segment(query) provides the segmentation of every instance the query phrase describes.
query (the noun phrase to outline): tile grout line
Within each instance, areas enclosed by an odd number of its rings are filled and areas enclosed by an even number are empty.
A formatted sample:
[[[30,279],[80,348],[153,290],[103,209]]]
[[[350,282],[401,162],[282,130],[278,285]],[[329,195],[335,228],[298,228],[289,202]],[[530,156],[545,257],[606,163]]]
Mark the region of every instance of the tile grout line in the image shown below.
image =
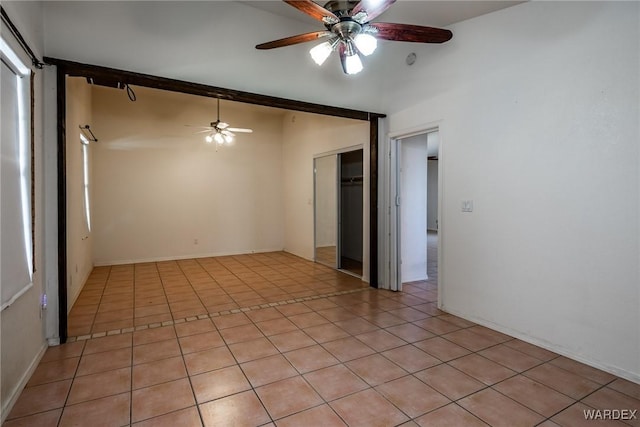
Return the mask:
[[[246,313],[246,312],[298,303],[319,299],[359,292],[370,289],[368,288],[362,288],[332,292],[332,293],[303,297],[258,305],[211,313],[191,316],[184,318],[152,323],[145,325],[140,325],[132,327],[99,332],[77,336],[67,338],[67,343],[69,343],[107,336],[115,335],[148,329],[152,329],[165,326],[172,326],[176,324],[217,317],[231,314]]]
[[[594,394],[593,393],[606,387],[616,380],[617,379],[613,379],[604,384],[601,384],[601,385],[598,389],[588,395]],[[484,356],[478,353],[481,351],[485,350],[486,348],[475,351],[469,354],[476,354],[484,358]],[[556,357],[549,360],[543,361],[541,361],[541,364],[544,364],[549,363],[557,358],[559,356],[556,356]],[[498,343],[492,346],[488,347],[487,348],[491,348],[505,343],[503,341],[502,343]],[[439,408],[436,408],[432,410],[420,415],[421,416],[436,410]],[[379,354],[385,357],[382,353],[384,351],[378,351],[374,354]],[[482,388],[481,390],[485,390],[487,388],[492,388],[494,384],[493,385]],[[405,324],[410,324],[413,322],[410,322],[405,319],[403,319],[405,322]],[[518,372],[516,371],[516,375],[521,375],[522,373],[527,371]],[[533,411],[533,409],[527,407],[527,406],[520,403],[516,401],[518,403],[523,406],[524,406]],[[335,322],[328,319],[327,319],[329,323],[334,324],[335,324]],[[414,374],[410,372],[405,376],[411,376]],[[388,329],[379,326],[377,327],[383,330]],[[516,352],[526,354],[516,349],[513,350],[516,351]],[[311,311],[315,312],[313,313],[318,313],[318,310],[315,309]],[[252,319],[250,319],[252,323],[256,323],[257,322]],[[499,364],[502,366],[506,366],[498,362],[493,362]],[[323,397],[323,401],[328,404],[330,402],[327,402]],[[347,362],[341,362],[339,363],[344,365]],[[514,400],[508,396],[505,395],[508,399]],[[371,388],[375,390],[375,387],[373,386],[368,387]],[[465,408],[461,408],[463,409],[467,412],[470,412],[465,409]],[[318,342],[316,343],[322,346],[322,344]],[[457,404],[457,401],[452,401],[452,402]],[[564,368],[558,367],[560,369],[565,370]],[[405,412],[398,408],[400,411],[404,413]],[[411,419],[415,419],[416,418],[408,417]],[[391,361],[392,363],[396,363],[392,360]],[[587,394],[587,396],[583,397],[583,399],[588,396]],[[470,326],[466,328],[469,328],[473,326]],[[407,344],[413,344],[411,342]],[[539,364],[535,366],[540,366],[540,364]],[[300,374],[300,376],[303,376],[303,374]],[[252,389],[256,389],[253,387],[252,385]],[[287,416],[290,416],[294,414],[291,414]],[[473,415],[475,416],[476,415],[472,413],[472,415]],[[181,350],[181,355],[182,353],[182,348]],[[463,329],[467,329],[465,328],[460,328]],[[349,335],[352,335],[350,332]],[[435,336],[439,336],[441,335],[437,335]],[[83,347],[83,351],[84,353],[84,349]],[[577,376],[581,376],[583,375],[579,375]],[[196,400],[196,404],[197,406],[197,402]],[[572,405],[576,403],[574,401],[574,403]],[[404,414],[408,416],[406,413]],[[529,369],[533,369],[533,366],[532,368]],[[354,375],[358,376],[357,374]],[[313,388],[312,384],[311,387]],[[283,353],[281,352],[280,352],[281,354]],[[499,390],[498,393],[500,393]],[[459,400],[463,398],[458,399]],[[301,329],[303,328],[298,328]],[[184,356],[183,359],[184,361]],[[487,359],[490,360],[492,359]],[[447,362],[442,362],[445,363]],[[567,371],[570,372],[572,371]],[[514,376],[510,377],[511,378]],[[193,392],[193,387],[192,390]],[[315,405],[318,406],[320,405]],[[303,411],[298,411],[301,412]]]

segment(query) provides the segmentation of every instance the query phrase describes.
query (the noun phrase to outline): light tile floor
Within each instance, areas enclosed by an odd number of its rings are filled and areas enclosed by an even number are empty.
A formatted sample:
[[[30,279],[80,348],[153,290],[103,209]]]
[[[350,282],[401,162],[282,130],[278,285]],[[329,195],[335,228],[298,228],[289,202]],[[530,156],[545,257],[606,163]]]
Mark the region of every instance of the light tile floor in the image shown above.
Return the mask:
[[[431,271],[429,281],[406,284],[401,294],[363,287],[349,277],[284,253],[183,261],[96,269],[88,283],[89,289],[103,287],[95,293],[92,329],[77,333],[100,333],[99,329],[112,331],[112,335],[78,340],[49,349],[7,419],[6,426],[346,426],[561,426],[640,425],[638,420],[623,422],[584,421],[585,409],[640,409],[640,386],[436,309],[436,271]],[[95,325],[120,321],[116,316],[97,322],[98,314],[124,310],[130,323],[114,323],[103,328]],[[260,308],[271,299],[279,304]],[[137,323],[142,330],[127,331]],[[190,310],[203,311],[199,318]],[[276,294],[288,297],[275,301]],[[110,310],[99,310],[111,303]],[[248,311],[228,312],[251,307]]]
[[[216,313],[228,314],[241,308],[264,308],[273,303],[365,288],[360,279],[339,273],[331,269],[283,252],[257,254],[102,267],[94,269],[72,309],[68,318],[68,336],[74,337],[132,328]]]

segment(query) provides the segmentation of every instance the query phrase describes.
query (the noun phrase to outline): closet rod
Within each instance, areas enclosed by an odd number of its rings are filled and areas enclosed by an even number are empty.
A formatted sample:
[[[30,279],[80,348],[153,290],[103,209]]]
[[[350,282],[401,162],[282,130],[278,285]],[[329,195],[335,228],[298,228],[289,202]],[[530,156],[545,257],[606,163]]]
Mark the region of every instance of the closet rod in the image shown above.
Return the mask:
[[[342,178],[341,181],[343,183],[362,183],[363,181],[363,176],[356,176],[352,177]]]

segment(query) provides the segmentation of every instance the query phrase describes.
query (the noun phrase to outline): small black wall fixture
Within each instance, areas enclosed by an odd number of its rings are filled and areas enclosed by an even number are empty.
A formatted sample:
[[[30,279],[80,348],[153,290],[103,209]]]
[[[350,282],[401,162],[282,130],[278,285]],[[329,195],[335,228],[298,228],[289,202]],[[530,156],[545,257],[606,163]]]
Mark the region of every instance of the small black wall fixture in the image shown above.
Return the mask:
[[[91,130],[89,125],[88,124],[83,126],[79,126],[85,137],[86,138],[91,142],[98,142],[98,140],[95,136],[93,132]]]

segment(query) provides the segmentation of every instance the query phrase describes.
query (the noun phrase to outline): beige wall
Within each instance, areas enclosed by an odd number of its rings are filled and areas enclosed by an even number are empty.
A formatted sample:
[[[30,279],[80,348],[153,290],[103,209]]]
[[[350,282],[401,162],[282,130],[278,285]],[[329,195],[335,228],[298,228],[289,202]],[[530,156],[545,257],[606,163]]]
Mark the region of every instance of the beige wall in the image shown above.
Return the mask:
[[[66,140],[67,213],[67,313],[71,309],[93,267],[92,234],[89,232],[85,218],[83,159],[79,126],[93,126],[91,106],[91,88],[83,78],[67,78]],[[93,149],[94,144],[90,143],[88,147],[90,154]]]
[[[283,118],[283,182],[285,228],[284,232],[285,250],[307,259],[313,259],[314,250],[313,233],[313,158],[317,155],[360,144],[364,146],[364,180],[368,183],[369,169],[369,153],[368,149],[369,133],[369,122],[323,116],[309,113],[289,112]],[[368,202],[369,198],[368,186],[364,185],[364,246],[363,263],[364,279],[368,280],[369,256],[368,258],[369,214]]]
[[[213,99],[135,87],[137,102],[130,102],[123,90],[94,86],[92,99],[94,130],[100,142],[93,146],[93,190],[94,260],[96,265],[277,250],[285,250],[308,259],[313,258],[313,159],[315,155],[356,145],[368,145],[369,125],[365,122],[304,113],[297,113],[221,101],[221,118],[235,127],[252,127],[254,134],[239,134],[234,146],[216,148],[204,143],[202,134],[194,134],[199,130],[184,125],[205,125],[215,119],[216,110]],[[365,248],[368,247],[368,209],[365,213]],[[365,147],[365,178],[368,174],[368,152]]]
[[[93,145],[93,190],[94,260],[97,265],[278,250],[283,248],[282,165],[281,135],[282,124],[280,111],[221,100],[221,119],[236,127],[252,127],[253,134],[238,134],[233,146],[216,148],[205,143],[203,134],[196,134],[200,129],[184,125],[204,126],[217,119],[215,99],[135,87],[137,102],[131,102],[123,90],[93,86],[93,128],[100,143]]]

